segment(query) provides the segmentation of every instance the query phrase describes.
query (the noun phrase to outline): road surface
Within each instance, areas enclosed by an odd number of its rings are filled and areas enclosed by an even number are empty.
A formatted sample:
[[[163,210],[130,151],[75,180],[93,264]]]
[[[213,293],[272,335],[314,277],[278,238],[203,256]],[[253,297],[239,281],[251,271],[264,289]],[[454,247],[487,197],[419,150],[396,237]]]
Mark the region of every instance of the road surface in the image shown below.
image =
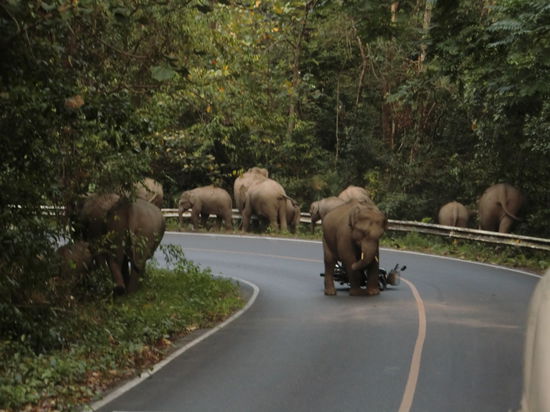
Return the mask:
[[[257,286],[259,293],[250,308],[235,320],[192,347],[145,380],[107,404],[97,403],[101,411],[293,411],[416,411],[421,412],[510,411],[519,408],[522,386],[522,356],[528,302],[539,277],[497,267],[392,250],[381,250],[381,264],[388,269],[398,263],[408,265],[401,284],[373,297],[350,297],[343,286],[335,297],[323,296],[322,245],[316,242],[261,237],[245,237],[182,233],[166,233],[163,242],[182,245],[187,258],[212,269],[213,273],[243,279]]]

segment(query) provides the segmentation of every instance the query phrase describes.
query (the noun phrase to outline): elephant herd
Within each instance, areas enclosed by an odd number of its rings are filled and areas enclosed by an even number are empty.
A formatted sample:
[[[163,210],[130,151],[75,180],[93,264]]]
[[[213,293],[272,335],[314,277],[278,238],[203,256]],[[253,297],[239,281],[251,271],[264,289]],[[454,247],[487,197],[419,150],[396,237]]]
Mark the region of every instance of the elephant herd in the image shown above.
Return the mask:
[[[242,229],[246,231],[250,230],[252,215],[266,220],[272,229],[285,231],[289,229],[294,232],[300,220],[300,209],[297,203],[287,195],[282,185],[269,177],[268,171],[264,168],[254,167],[235,179],[234,185],[234,192],[235,204],[242,217]],[[218,220],[223,222],[226,230],[232,230],[232,200],[230,194],[224,189],[209,185],[182,192],[178,204],[179,226],[182,227],[183,213],[191,208],[191,221],[194,229],[198,228],[200,215],[203,225],[210,214],[216,215]]]
[[[66,278],[74,278],[96,266],[104,266],[112,273],[116,295],[137,290],[140,276],[144,273],[146,261],[152,257],[165,232],[165,220],[161,210],[163,199],[163,187],[152,179],[148,178],[134,185],[133,193],[118,194],[108,193],[88,195],[77,209],[75,226],[78,240],[61,247],[58,251],[61,258],[61,273]],[[378,285],[379,240],[387,228],[388,220],[375,204],[365,189],[350,185],[337,196],[331,196],[312,203],[310,209],[312,231],[318,221],[322,221],[325,274],[325,295],[334,295],[334,269],[337,262],[341,262],[350,278],[350,295],[375,295],[380,292]],[[281,184],[270,178],[266,168],[253,167],[235,179],[233,189],[235,205],[242,217],[242,230],[250,231],[252,215],[267,221],[271,229],[294,232],[300,221],[300,207],[286,192]],[[209,215],[215,215],[226,230],[233,230],[233,200],[227,190],[211,185],[184,191],[178,201],[178,222],[181,230],[183,224],[182,213],[191,209],[191,222],[194,230],[204,224]],[[519,220],[517,214],[525,202],[525,198],[519,190],[507,184],[498,184],[488,188],[480,198],[478,213],[480,228],[493,231],[508,232],[513,222]],[[450,202],[439,210],[439,224],[466,227],[472,213],[463,205],[457,202]],[[361,288],[361,274],[365,270],[367,274],[367,288]]]
[[[497,231],[501,233],[509,233],[514,222],[520,220],[517,216],[519,211],[526,204],[526,198],[520,190],[506,183],[500,183],[491,186],[483,193],[478,202],[478,209],[477,211],[480,230]],[[454,201],[446,204],[440,208],[438,215],[438,221],[441,225],[460,227],[467,227],[470,219],[473,213],[462,204],[458,202]]]

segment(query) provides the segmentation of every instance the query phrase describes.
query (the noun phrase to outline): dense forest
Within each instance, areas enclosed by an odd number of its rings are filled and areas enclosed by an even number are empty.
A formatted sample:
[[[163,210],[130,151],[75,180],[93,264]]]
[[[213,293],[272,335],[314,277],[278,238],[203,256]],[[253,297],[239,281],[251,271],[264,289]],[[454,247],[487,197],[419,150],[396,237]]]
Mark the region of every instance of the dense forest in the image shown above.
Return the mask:
[[[550,6],[546,0],[404,0],[400,1],[286,0],[6,0],[0,1],[0,237],[0,302],[30,301],[28,285],[42,285],[52,274],[47,263],[59,237],[70,235],[65,213],[54,220],[43,215],[40,205],[61,205],[69,211],[78,197],[93,191],[127,190],[143,176],[152,176],[165,186],[165,207],[175,207],[175,198],[182,190],[213,183],[230,190],[235,177],[251,166],[265,167],[307,211],[310,202],[337,193],[349,184],[365,186],[389,218],[415,220],[434,218],[440,205],[455,199],[473,208],[486,186],[505,181],[521,189],[529,199],[516,233],[550,236],[550,75]],[[1,316],[14,317],[13,307]]]

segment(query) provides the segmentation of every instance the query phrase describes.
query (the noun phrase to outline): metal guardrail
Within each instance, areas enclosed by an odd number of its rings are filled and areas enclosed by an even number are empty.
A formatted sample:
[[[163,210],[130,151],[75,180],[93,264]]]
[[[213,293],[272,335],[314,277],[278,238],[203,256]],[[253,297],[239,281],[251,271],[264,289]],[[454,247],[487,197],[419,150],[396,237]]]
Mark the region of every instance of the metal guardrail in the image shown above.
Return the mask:
[[[470,240],[494,244],[506,245],[539,250],[550,251],[550,239],[533,237],[511,234],[480,230],[467,228],[463,228],[433,224],[411,221],[402,221],[389,219],[389,230],[394,231],[411,232],[415,232],[451,238],[465,239]],[[162,212],[165,217],[178,218],[178,209],[163,208]],[[42,206],[43,213],[50,215],[56,214],[63,208],[50,206]],[[301,218],[300,222],[304,224],[311,224],[310,213],[301,213]],[[233,209],[233,220],[240,220],[241,216],[237,209]],[[186,212],[182,215],[186,218],[191,216],[190,212]]]
[[[389,230],[396,231],[423,233],[445,237],[472,240],[481,242],[527,248],[541,250],[550,251],[550,239],[532,237],[503,233],[481,230],[440,225],[411,221],[402,221],[389,219]],[[163,213],[165,217],[178,217],[178,209],[162,209]],[[300,222],[306,224],[311,224],[310,213],[301,213],[301,218]],[[237,209],[233,209],[233,218],[240,221],[241,217]],[[191,214],[187,212],[183,216],[188,218]]]

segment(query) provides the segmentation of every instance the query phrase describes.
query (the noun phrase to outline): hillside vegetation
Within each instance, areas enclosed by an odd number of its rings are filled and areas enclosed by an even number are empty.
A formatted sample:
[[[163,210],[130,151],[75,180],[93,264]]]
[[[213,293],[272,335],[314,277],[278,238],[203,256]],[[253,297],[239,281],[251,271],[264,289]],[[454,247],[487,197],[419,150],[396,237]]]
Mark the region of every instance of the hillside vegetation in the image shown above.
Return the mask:
[[[230,190],[236,177],[251,166],[265,167],[306,210],[312,201],[335,194],[350,184],[364,186],[389,218],[407,220],[433,219],[441,205],[454,199],[472,208],[485,189],[494,183],[507,182],[523,190],[529,201],[514,232],[534,236],[550,237],[550,69],[550,6],[546,0],[383,1],[379,0],[182,0],[7,0],[0,3],[0,335],[18,338],[71,302],[59,298],[54,252],[60,240],[72,236],[74,229],[69,218],[80,197],[88,192],[131,190],[133,183],[149,175],[164,184],[165,207],[175,207],[175,197],[183,190],[213,183]],[[66,212],[43,213],[41,206],[64,206]]]

